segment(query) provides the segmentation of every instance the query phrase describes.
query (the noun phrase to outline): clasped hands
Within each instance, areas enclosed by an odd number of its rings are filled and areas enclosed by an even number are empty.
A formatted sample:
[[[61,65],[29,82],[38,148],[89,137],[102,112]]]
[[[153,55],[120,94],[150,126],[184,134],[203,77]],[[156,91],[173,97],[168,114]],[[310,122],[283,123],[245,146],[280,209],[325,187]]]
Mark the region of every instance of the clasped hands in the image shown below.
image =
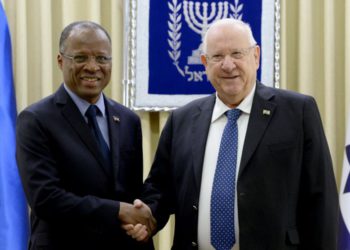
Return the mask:
[[[121,222],[121,227],[125,230],[127,234],[133,238],[138,241],[145,242],[153,235],[156,229],[156,222],[149,207],[139,199],[136,199],[133,204],[125,203],[127,202],[120,202],[119,218]]]

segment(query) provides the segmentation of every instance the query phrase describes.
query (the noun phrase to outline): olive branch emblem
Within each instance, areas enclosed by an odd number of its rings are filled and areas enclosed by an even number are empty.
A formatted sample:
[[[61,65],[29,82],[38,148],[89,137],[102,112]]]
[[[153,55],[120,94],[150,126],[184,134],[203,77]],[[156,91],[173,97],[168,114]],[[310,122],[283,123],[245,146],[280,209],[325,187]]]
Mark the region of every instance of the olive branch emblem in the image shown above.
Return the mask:
[[[242,16],[244,15],[239,13],[241,12],[243,8],[243,4],[239,4],[239,0],[235,0],[234,3],[234,5],[230,4],[230,9],[234,13],[229,16],[232,17],[232,18],[242,20]]]
[[[182,15],[179,13],[181,9],[181,3],[177,4],[177,0],[172,0],[172,3],[168,2],[168,6],[171,11],[171,13],[169,13],[169,17],[170,21],[168,21],[168,28],[169,26],[168,34],[171,39],[168,39],[168,43],[171,49],[172,50],[168,50],[168,53],[173,62],[180,74],[184,77],[185,75],[183,71],[179,66],[179,62],[178,61],[181,55],[181,51],[179,50],[181,46],[181,42],[180,40],[181,36],[181,32],[180,31],[182,26],[181,21]]]

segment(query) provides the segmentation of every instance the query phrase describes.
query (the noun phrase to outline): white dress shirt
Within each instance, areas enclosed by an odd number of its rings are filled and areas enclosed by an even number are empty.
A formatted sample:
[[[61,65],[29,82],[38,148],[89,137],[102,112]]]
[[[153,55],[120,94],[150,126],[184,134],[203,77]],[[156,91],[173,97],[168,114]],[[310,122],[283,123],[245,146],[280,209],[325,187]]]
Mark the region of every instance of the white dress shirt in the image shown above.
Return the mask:
[[[199,204],[198,229],[198,245],[200,250],[215,250],[211,244],[210,235],[210,205],[212,188],[217,162],[221,139],[225,126],[227,122],[227,118],[225,114],[230,108],[223,103],[216,94],[216,101],[215,103],[208,135],[203,165],[201,186]],[[241,110],[242,112],[237,122],[238,130],[238,147],[237,156],[236,179],[236,186],[238,176],[244,142],[251,110],[255,89],[255,85],[248,95],[236,108]],[[234,213],[235,219],[235,236],[236,242],[232,250],[239,250],[239,226],[237,206],[237,188],[235,188],[235,209]]]

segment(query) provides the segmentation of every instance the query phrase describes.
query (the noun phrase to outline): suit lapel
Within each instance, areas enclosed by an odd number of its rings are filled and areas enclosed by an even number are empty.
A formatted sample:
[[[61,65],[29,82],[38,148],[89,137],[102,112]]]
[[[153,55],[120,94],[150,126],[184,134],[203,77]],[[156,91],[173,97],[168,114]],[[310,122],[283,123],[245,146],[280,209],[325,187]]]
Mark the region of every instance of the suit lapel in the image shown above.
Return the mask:
[[[239,172],[240,176],[252,156],[268,125],[272,118],[276,107],[276,104],[270,101],[269,100],[273,97],[273,93],[271,93],[270,89],[266,87],[259,83],[257,85],[249,120],[244,144]]]
[[[120,139],[120,115],[117,110],[113,107],[109,100],[105,97],[106,110],[108,119],[109,136],[110,140],[110,146],[112,161],[112,166],[114,179],[116,180],[118,176],[118,172],[120,155],[119,156],[120,149],[119,151],[120,143],[119,145]],[[115,184],[118,182],[114,182]]]
[[[76,105],[71,99],[66,91],[62,85],[56,93],[55,100],[57,105],[63,105],[61,111],[64,118],[72,127],[78,135],[81,140],[85,144],[92,154],[98,161],[100,163],[101,167],[105,172],[108,177],[109,171],[102,156],[98,147],[98,145],[91,132],[88,126]]]
[[[195,185],[197,189],[197,193],[199,193],[201,181],[203,164],[206,145],[213,109],[215,102],[215,93],[209,97],[197,107],[195,112],[193,113],[192,120],[192,136],[189,141],[192,146],[192,152],[193,166],[195,181]]]

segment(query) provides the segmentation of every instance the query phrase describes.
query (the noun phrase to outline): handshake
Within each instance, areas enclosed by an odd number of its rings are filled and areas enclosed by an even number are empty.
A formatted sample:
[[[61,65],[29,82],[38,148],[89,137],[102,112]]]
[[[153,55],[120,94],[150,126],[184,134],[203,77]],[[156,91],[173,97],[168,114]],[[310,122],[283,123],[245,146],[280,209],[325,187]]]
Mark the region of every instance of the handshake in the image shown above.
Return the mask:
[[[121,226],[126,232],[130,236],[134,239],[141,242],[147,242],[150,237],[156,232],[157,223],[149,207],[139,199],[136,199],[133,204],[131,204],[124,202],[120,202],[119,219],[121,222]]]

